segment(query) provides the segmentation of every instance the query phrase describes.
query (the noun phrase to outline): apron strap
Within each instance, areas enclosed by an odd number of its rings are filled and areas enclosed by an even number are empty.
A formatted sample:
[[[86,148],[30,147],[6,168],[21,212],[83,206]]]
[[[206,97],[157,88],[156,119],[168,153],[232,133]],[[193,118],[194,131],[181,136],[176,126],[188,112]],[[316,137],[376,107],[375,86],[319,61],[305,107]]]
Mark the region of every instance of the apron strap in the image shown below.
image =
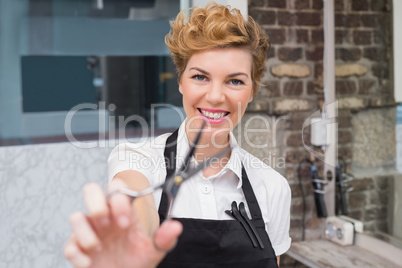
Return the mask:
[[[164,153],[164,158],[167,174],[165,179],[171,177],[175,173],[176,167],[177,144],[178,133],[178,129],[176,129],[167,139],[166,141]],[[165,220],[168,214],[168,199],[166,193],[163,191],[158,211],[160,216],[161,223]]]
[[[242,164],[242,189],[248,206],[253,220],[262,219],[262,214],[260,208],[253,190],[249,180],[245,169],[243,163]]]

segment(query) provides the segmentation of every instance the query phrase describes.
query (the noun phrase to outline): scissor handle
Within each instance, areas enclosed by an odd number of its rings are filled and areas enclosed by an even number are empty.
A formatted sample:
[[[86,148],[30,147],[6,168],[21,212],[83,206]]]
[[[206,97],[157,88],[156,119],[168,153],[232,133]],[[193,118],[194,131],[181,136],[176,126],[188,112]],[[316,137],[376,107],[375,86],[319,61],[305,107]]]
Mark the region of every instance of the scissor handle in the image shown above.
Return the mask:
[[[180,174],[176,175],[172,178],[167,181],[163,189],[166,194],[168,198],[168,201],[169,207],[167,211],[168,211],[168,215],[166,216],[169,216],[169,211],[172,205],[174,200],[176,197],[178,192],[181,185],[184,181],[184,179]]]

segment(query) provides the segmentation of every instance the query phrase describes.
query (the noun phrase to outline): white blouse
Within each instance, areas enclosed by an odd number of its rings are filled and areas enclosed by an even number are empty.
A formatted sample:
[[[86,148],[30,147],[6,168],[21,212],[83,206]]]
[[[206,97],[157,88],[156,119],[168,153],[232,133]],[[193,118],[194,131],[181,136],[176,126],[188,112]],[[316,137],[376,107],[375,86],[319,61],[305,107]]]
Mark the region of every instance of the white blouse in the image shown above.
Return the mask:
[[[182,184],[171,211],[172,217],[220,220],[228,220],[233,219],[226,214],[224,210],[230,210],[232,201],[244,202],[247,212],[249,213],[243,192],[241,188],[242,184],[241,172],[243,164],[260,207],[265,224],[265,227],[277,256],[281,255],[289,249],[291,242],[289,235],[291,193],[289,185],[286,179],[273,169],[258,159],[239,147],[232,132],[231,135],[232,152],[228,163],[218,174],[205,178],[201,172]],[[164,182],[166,175],[164,156],[164,149],[166,140],[170,134],[164,134],[155,138],[148,138],[141,140],[137,143],[127,143],[121,144],[114,148],[109,157],[109,170],[108,175],[110,180],[118,173],[125,170],[135,170],[147,177],[151,185],[155,186]],[[189,149],[189,144],[184,128],[184,121],[179,128],[177,150],[176,169],[180,168]],[[155,204],[158,209],[161,198],[161,189],[153,194]],[[198,165],[193,157],[189,165]]]

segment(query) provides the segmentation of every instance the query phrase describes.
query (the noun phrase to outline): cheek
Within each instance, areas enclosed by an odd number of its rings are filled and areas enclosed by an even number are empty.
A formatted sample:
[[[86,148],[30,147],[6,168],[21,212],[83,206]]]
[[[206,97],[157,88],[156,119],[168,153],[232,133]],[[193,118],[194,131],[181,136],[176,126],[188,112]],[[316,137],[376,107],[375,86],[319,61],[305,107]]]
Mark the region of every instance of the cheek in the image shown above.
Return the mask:
[[[183,99],[187,99],[188,102],[196,102],[201,101],[199,100],[203,98],[203,94],[202,91],[199,90],[199,88],[189,85],[186,85],[188,86],[182,88],[182,91]]]

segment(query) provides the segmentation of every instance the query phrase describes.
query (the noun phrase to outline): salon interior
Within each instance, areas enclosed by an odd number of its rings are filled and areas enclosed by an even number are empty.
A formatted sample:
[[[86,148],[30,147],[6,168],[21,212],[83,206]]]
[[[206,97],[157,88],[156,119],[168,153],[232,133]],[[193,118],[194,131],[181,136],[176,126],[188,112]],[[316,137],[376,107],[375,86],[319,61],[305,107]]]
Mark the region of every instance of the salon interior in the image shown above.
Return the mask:
[[[292,192],[290,230],[293,245],[281,258],[280,267],[402,267],[402,38],[400,33],[402,25],[402,0],[222,0],[215,2],[237,8],[246,16],[252,16],[268,35],[271,45],[260,89],[234,133],[243,147],[287,178]],[[68,218],[73,211],[84,210],[82,187],[89,182],[96,182],[107,189],[107,158],[112,149],[122,141],[135,141],[175,130],[185,118],[177,82],[177,74],[164,42],[164,36],[169,30],[169,21],[181,10],[210,2],[199,0],[0,0],[0,267],[72,267],[63,255],[63,248],[70,233]],[[243,136],[241,130],[250,126],[258,130]]]

